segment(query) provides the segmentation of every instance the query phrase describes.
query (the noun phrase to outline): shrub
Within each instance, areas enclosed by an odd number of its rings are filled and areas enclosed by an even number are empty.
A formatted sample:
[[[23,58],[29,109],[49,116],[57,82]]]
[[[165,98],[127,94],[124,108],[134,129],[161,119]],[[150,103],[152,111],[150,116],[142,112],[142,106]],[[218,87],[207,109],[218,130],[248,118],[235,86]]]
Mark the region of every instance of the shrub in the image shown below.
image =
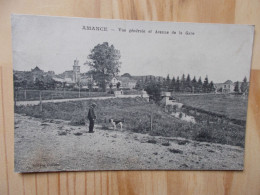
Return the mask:
[[[86,116],[84,112],[80,111],[82,112],[79,111],[79,112],[74,111],[72,115],[72,117],[70,121],[70,125],[78,126],[83,125],[85,125],[86,124],[85,120]]]
[[[210,141],[211,143],[212,139],[212,132],[208,131],[210,130],[201,129],[203,130],[199,131],[195,138],[195,140],[200,141]]]
[[[159,83],[153,82],[148,83],[145,87],[145,91],[147,91],[147,92],[153,101],[154,100],[157,104],[161,99],[161,87]]]

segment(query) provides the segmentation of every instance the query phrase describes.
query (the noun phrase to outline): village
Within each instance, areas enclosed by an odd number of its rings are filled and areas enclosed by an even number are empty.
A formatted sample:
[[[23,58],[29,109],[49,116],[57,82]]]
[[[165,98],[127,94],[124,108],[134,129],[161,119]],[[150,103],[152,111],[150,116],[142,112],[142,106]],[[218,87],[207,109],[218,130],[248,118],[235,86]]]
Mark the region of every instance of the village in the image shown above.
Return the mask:
[[[195,77],[191,79],[189,73],[186,79],[184,74],[181,78],[177,77],[169,78],[169,74],[166,78],[159,76],[148,75],[140,76],[136,76],[125,73],[126,74],[112,76],[106,84],[106,92],[114,95],[133,94],[144,94],[146,97],[155,95],[151,93],[149,95],[144,91],[147,91],[146,87],[148,83],[154,84],[159,83],[161,88],[160,92],[169,92],[165,93],[170,97],[180,93],[185,94],[209,93],[220,94],[237,94],[248,95],[249,83],[245,77],[243,81],[234,81],[228,80],[222,83],[217,83],[209,82],[207,77],[207,75],[203,83],[201,77],[197,81]],[[18,71],[14,70],[14,87],[15,91],[19,96],[17,100],[26,100],[26,97],[21,97],[26,93],[30,93],[30,91],[41,90],[53,90],[53,92],[62,91],[79,92],[81,95],[74,97],[81,97],[86,92],[102,92],[102,88],[98,82],[94,77],[91,71],[82,73],[79,64],[79,60],[74,60],[74,64],[72,66],[72,70],[67,70],[62,73],[56,75],[54,71],[45,71],[36,66],[29,71]],[[105,92],[103,95],[107,95]],[[51,97],[55,99],[55,96]]]

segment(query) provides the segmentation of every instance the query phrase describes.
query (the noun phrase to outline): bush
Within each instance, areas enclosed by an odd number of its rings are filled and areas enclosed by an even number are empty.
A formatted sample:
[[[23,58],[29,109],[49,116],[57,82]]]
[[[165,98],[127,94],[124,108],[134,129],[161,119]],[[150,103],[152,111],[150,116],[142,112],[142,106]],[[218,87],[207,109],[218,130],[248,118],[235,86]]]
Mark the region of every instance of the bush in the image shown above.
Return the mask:
[[[70,125],[78,126],[83,125],[87,124],[86,123],[85,121],[86,115],[85,113],[81,111],[82,112],[78,112],[74,111],[72,115],[72,117],[70,121]]]
[[[203,129],[199,131],[195,138],[195,140],[200,141],[212,141],[212,133],[208,130]]]
[[[153,101],[154,100],[157,104],[161,99],[161,87],[159,83],[153,82],[151,82],[147,84],[145,88],[145,92],[146,90],[147,92]]]

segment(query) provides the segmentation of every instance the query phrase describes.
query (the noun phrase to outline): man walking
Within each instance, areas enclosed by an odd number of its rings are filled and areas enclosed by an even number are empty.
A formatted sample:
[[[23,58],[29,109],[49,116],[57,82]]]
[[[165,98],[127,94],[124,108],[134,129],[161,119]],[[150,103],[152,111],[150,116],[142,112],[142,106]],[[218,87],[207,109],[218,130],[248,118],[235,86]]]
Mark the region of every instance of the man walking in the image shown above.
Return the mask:
[[[94,110],[96,106],[96,104],[94,103],[90,106],[88,114],[89,124],[89,133],[94,133],[93,128],[94,130],[94,124],[96,117]]]

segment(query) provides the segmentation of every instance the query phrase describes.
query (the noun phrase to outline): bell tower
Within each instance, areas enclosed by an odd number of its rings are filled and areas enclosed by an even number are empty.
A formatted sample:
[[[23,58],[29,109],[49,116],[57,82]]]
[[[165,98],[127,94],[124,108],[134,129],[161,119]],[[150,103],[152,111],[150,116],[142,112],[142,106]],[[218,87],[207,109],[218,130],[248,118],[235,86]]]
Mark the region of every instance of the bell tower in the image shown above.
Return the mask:
[[[80,82],[80,66],[77,64],[79,64],[79,60],[75,59],[77,60],[74,60],[73,71],[73,81],[76,82]]]

